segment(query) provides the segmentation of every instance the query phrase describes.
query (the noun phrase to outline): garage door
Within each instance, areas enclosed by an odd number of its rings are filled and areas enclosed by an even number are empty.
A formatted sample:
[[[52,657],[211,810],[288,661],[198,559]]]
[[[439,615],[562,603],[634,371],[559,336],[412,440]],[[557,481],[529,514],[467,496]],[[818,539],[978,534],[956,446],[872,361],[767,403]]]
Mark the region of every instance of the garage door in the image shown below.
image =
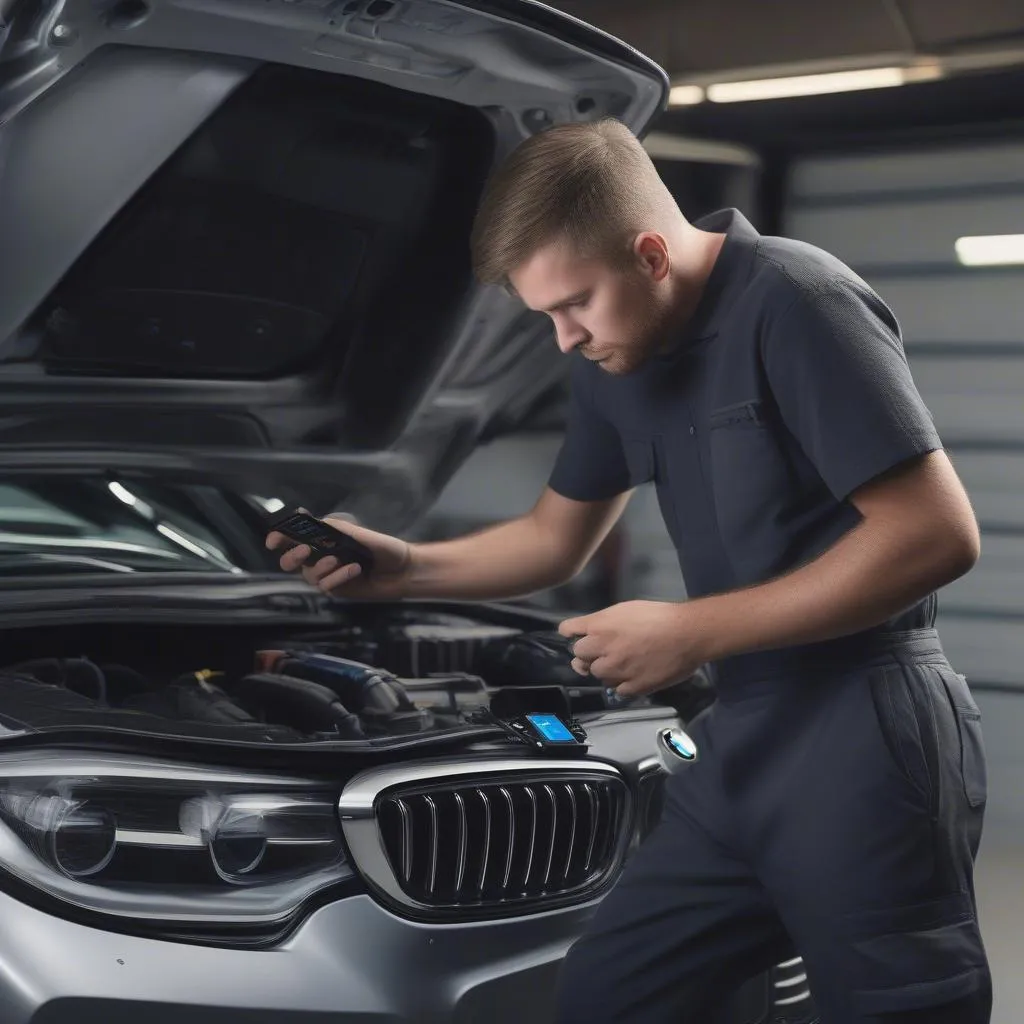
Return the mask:
[[[971,496],[983,531],[983,555],[975,570],[940,593],[940,631],[951,660],[973,683],[1024,689],[1024,266],[962,266],[955,247],[957,238],[1024,233],[1024,144],[963,143],[956,145],[803,158],[791,168],[783,233],[828,248],[860,273],[893,308],[902,325],[907,354],[917,384],[933,414],[951,456]]]

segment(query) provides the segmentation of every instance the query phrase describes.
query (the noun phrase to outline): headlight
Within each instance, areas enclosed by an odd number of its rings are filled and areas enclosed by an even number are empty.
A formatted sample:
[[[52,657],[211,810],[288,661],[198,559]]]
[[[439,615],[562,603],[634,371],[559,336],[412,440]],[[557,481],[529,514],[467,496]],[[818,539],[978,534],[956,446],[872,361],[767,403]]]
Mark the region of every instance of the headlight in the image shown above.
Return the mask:
[[[355,877],[346,860],[337,814],[336,793],[323,785],[303,780],[87,755],[62,757],[41,751],[0,756],[0,868],[41,893],[84,910],[156,923],[254,925],[281,923],[314,895]]]

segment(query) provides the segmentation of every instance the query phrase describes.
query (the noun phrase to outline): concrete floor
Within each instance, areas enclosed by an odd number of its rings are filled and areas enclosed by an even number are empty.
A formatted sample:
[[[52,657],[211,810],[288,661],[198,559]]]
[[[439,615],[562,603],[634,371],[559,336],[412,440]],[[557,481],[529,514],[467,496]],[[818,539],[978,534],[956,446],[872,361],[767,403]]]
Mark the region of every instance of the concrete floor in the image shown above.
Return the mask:
[[[994,979],[994,1008],[992,1024],[1020,1024],[1024,1019],[1024,693],[1012,694],[976,692],[975,696],[982,711],[989,772],[989,802],[986,817],[986,828],[977,864],[976,881],[982,930],[988,951]]]

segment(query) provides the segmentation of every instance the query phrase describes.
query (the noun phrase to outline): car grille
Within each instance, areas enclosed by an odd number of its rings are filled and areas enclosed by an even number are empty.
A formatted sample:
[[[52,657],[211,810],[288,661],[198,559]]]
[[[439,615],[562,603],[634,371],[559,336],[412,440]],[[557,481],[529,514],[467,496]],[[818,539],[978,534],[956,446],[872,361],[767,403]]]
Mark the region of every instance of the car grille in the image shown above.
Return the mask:
[[[494,909],[523,912],[532,904],[543,910],[561,902],[586,899],[609,881],[622,861],[630,836],[633,815],[629,790],[617,772],[608,766],[581,766],[574,768],[555,766],[531,771],[520,763],[506,770],[485,770],[476,775],[424,779],[388,788],[377,795],[373,803],[379,849],[388,869],[382,888],[407,906],[424,911],[465,911]],[[346,825],[347,834],[356,835],[354,825]]]

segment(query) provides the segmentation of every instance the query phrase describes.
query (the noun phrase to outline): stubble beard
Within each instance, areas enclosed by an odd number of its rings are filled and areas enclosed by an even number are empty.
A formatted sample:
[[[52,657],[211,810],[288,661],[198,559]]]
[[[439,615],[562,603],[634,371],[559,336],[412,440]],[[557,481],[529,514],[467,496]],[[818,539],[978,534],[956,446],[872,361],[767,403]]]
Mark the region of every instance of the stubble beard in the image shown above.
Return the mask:
[[[648,309],[647,316],[637,320],[630,341],[618,349],[616,353],[600,364],[600,368],[606,372],[615,376],[627,375],[640,369],[654,356],[672,342],[672,332],[669,315],[664,311],[654,308],[653,304]]]

